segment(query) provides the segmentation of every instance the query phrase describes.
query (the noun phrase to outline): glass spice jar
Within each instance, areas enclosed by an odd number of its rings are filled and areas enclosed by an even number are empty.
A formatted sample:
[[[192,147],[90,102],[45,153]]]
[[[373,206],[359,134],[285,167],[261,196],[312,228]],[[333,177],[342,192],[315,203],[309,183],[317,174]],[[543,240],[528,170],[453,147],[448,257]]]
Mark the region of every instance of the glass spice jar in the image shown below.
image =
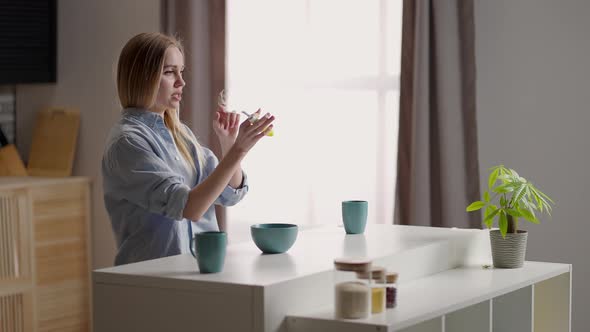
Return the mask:
[[[396,300],[397,294],[397,287],[398,273],[397,273],[391,272],[393,273],[387,273],[386,276],[386,308],[393,308],[396,306],[397,298]]]
[[[370,272],[358,273],[357,276],[362,280],[368,279],[373,281],[370,283],[371,289],[371,313],[374,314],[383,312],[385,310],[386,300],[386,270],[381,267],[373,267]]]
[[[356,276],[357,273],[364,273],[370,271],[371,267],[371,261],[362,259],[350,259],[338,259],[334,260],[334,288],[334,310],[335,318],[352,319],[368,318],[370,314],[371,304],[371,295],[370,280],[359,280]]]

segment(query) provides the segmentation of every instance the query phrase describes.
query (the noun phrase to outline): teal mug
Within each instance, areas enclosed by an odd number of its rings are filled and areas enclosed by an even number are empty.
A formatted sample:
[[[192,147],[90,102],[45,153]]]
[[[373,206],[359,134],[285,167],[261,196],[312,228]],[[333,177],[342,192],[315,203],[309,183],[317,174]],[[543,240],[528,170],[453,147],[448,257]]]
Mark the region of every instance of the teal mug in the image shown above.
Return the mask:
[[[347,234],[360,234],[364,233],[367,221],[368,207],[368,201],[352,200],[350,201],[342,201],[342,215],[344,227]]]
[[[193,255],[197,260],[200,272],[203,273],[214,273],[221,272],[223,268],[226,253],[227,235],[225,232],[212,231],[210,232],[205,232],[197,233],[193,239],[193,243],[196,253],[191,251]]]

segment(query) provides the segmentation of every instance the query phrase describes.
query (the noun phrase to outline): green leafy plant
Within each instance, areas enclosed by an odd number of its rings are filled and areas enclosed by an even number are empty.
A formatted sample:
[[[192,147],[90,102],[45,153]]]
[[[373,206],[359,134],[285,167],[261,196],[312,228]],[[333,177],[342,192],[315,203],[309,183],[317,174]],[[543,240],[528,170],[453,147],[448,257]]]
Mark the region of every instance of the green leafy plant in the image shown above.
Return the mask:
[[[488,180],[488,188],[483,195],[483,201],[476,201],[470,204],[466,209],[467,212],[476,211],[485,208],[484,217],[484,222],[487,227],[491,228],[496,218],[501,233],[504,239],[507,233],[517,233],[519,217],[536,224],[540,223],[535,212],[551,214],[552,209],[551,204],[555,204],[551,198],[542,192],[531,183],[521,176],[513,169],[507,168],[503,165],[499,165],[491,168]]]

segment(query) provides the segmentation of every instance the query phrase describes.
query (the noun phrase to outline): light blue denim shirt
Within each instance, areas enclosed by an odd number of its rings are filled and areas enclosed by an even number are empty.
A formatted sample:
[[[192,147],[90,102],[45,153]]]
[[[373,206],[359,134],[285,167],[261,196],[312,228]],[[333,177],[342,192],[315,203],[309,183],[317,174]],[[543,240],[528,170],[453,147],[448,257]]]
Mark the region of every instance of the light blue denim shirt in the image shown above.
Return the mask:
[[[102,172],[105,205],[110,218],[118,249],[114,265],[119,265],[189,252],[189,221],[182,216],[190,190],[205,179],[218,166],[218,159],[209,149],[203,148],[206,160],[202,173],[188,164],[179,153],[171,135],[160,115],[141,109],[124,109],[121,120],[114,125],[107,140],[102,161]],[[244,173],[242,185],[237,189],[227,186],[214,203],[219,205],[230,206],[239,202],[248,191],[247,179]],[[192,233],[219,230],[213,204],[205,213],[200,220],[192,222]],[[195,165],[199,163],[194,145],[191,152]]]

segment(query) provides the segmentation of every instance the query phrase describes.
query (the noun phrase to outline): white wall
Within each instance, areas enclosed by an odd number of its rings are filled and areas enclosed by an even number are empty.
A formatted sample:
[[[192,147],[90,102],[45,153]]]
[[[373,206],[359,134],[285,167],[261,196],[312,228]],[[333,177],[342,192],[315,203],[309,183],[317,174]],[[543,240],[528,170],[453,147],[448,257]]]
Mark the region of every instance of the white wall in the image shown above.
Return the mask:
[[[530,232],[527,259],[573,263],[573,331],[584,331],[590,324],[590,316],[586,314],[590,296],[590,257],[590,225],[586,209],[590,195],[590,174],[587,170],[590,163],[590,133],[587,129],[590,119],[588,100],[590,93],[590,19],[590,2],[582,0],[475,0],[476,32],[479,150],[481,175],[487,177],[487,167],[501,163],[514,168],[551,196],[557,203],[552,218],[543,218],[541,225],[523,225]]]
[[[110,127],[118,119],[120,110],[115,84],[115,72],[117,59],[121,49],[126,41],[135,34],[148,31],[160,31],[161,12],[159,0],[59,0],[58,5],[58,78],[55,84],[17,85],[17,136],[20,152],[25,158],[28,154],[36,111],[46,106],[66,106],[78,108],[81,112],[81,125],[73,174],[91,177],[93,182],[92,195],[92,223],[91,228],[92,240],[93,266],[97,268],[113,265],[115,245],[108,217],[104,208],[100,172],[100,165],[104,143]]]

